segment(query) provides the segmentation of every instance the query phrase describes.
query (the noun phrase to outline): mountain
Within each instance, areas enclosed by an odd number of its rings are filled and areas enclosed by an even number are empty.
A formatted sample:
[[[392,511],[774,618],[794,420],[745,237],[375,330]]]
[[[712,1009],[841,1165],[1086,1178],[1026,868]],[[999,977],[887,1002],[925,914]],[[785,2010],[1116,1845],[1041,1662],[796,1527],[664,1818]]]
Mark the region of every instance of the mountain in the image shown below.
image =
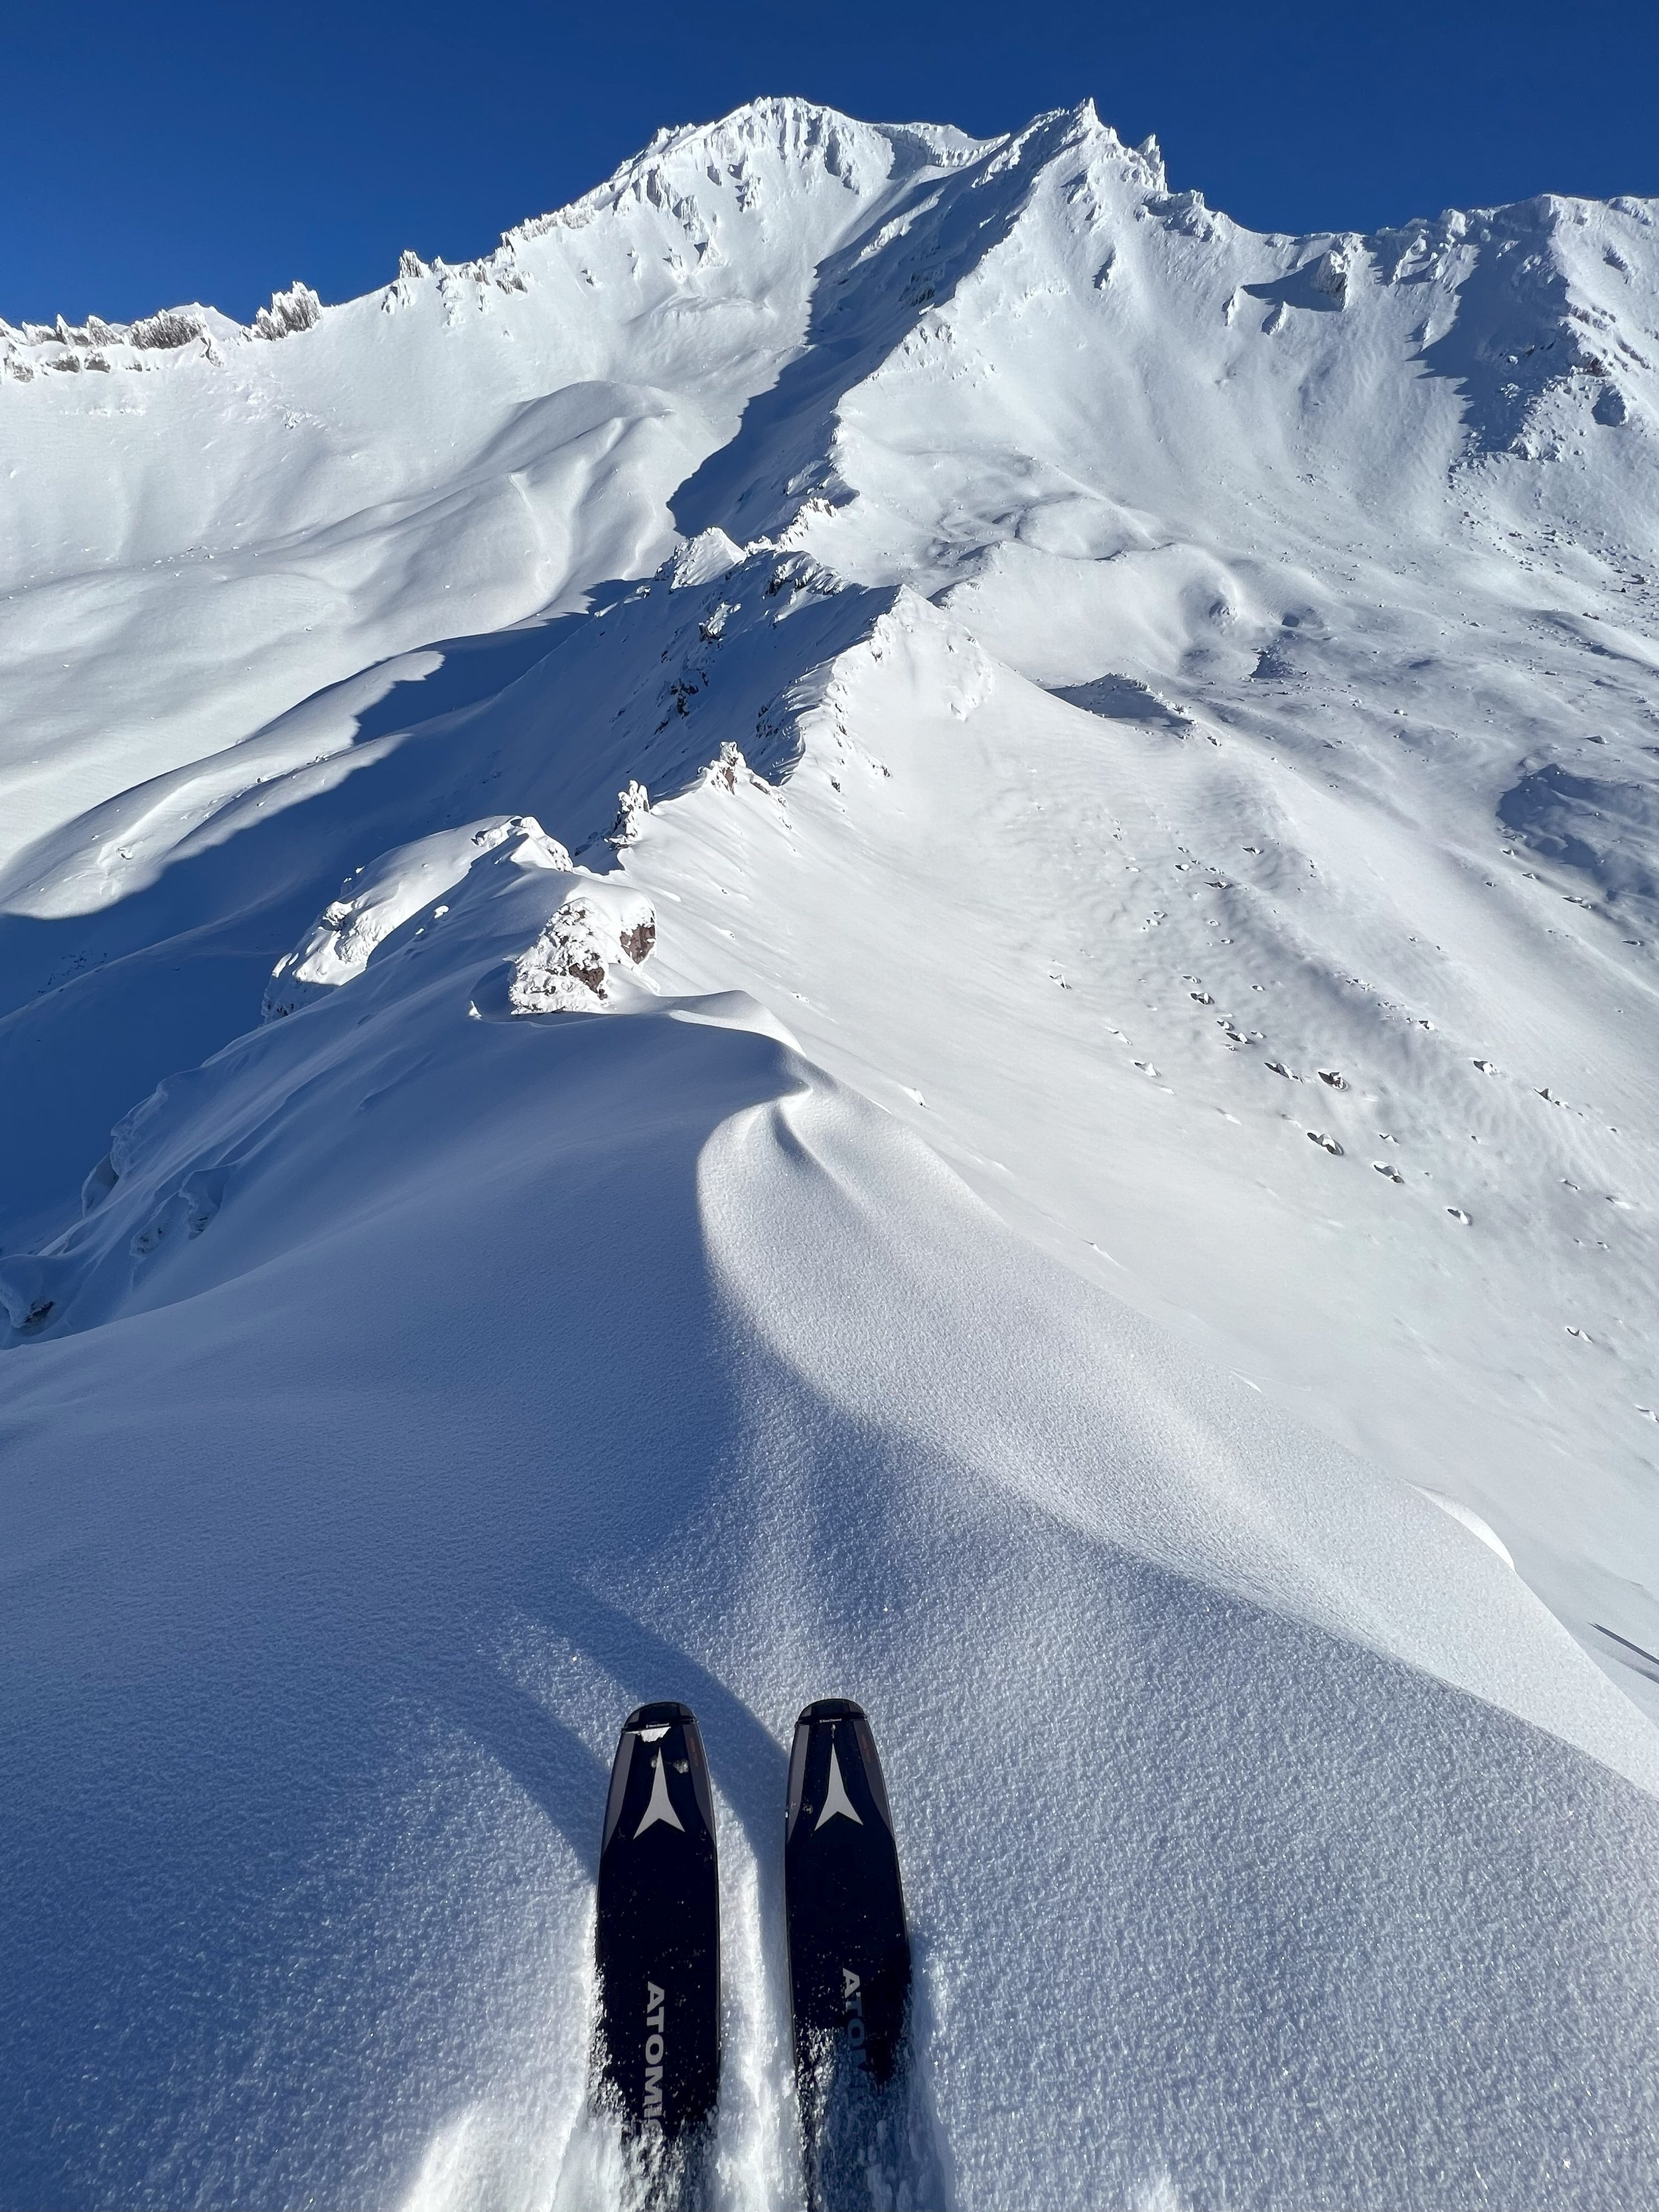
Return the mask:
[[[728,1995],[718,2201],[785,2204],[798,2192],[780,1922],[783,1744],[808,1697],[856,1695],[881,1733],[915,1926],[920,2084],[915,2163],[966,2204],[1612,2204],[1656,2194],[1659,1681],[1654,937],[1659,876],[1659,202],[1554,199],[1304,240],[1245,232],[1081,107],[992,143],[775,100],[658,138],[604,186],[459,268],[405,256],[386,290],[336,307],[295,283],[245,330],[206,308],[0,332],[0,642],[9,711],[0,735],[0,1419],[7,1515],[5,2203],[536,2205],[605,2201],[605,2148],[582,2119],[593,1875],[610,1743],[629,1705],[683,1696],[700,1715],[720,1814]]]

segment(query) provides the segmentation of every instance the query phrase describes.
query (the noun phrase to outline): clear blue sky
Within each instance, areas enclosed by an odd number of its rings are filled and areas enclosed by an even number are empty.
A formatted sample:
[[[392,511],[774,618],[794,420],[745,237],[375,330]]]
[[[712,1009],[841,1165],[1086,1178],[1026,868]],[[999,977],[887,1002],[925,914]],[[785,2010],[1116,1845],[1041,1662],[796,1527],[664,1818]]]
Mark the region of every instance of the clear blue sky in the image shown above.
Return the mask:
[[[576,196],[643,143],[659,124],[709,118],[761,92],[796,92],[873,119],[927,118],[988,135],[1089,94],[1126,138],[1158,134],[1174,179],[1257,228],[1371,228],[1416,214],[1555,191],[1659,194],[1659,9],[1632,0],[1367,7],[1266,4],[1031,4],[1031,0],[755,0],[748,5],[591,4],[281,0],[23,5],[15,0],[0,35],[4,129],[0,312],[10,319],[130,316],[198,298],[246,319],[273,287],[301,276],[335,300],[386,282],[404,245],[457,260],[490,248],[502,228]]]

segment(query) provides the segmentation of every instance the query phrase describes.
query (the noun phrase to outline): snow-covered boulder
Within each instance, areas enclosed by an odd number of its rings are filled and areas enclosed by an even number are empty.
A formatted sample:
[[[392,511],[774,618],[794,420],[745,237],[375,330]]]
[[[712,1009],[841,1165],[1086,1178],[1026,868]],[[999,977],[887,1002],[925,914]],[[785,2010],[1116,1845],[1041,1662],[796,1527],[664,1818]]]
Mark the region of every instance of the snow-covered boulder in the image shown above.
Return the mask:
[[[514,962],[508,1000],[514,1015],[599,1011],[614,1003],[618,981],[628,981],[654,946],[657,924],[650,902],[639,893],[595,878],[570,892],[535,940]]]

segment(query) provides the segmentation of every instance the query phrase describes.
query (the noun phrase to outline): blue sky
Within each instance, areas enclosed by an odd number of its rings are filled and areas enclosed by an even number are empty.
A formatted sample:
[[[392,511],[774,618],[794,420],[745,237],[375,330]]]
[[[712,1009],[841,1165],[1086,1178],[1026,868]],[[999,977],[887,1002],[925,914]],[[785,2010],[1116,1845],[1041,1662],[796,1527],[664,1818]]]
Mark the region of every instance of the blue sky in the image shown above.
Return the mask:
[[[185,0],[164,5],[88,3],[11,9],[0,37],[6,152],[0,240],[0,313],[12,319],[130,316],[198,298],[246,319],[273,287],[301,276],[334,300],[386,282],[404,245],[457,260],[489,248],[503,227],[573,198],[641,144],[659,124],[711,118],[760,92],[793,91],[873,118],[927,117],[988,135],[1088,95],[1127,137],[1158,134],[1174,179],[1258,228],[1358,228],[1540,191],[1659,194],[1659,9],[1592,0],[1552,5],[1395,6],[1030,4],[1031,0],[775,0],[742,7],[638,0],[583,8],[482,0],[452,6]]]

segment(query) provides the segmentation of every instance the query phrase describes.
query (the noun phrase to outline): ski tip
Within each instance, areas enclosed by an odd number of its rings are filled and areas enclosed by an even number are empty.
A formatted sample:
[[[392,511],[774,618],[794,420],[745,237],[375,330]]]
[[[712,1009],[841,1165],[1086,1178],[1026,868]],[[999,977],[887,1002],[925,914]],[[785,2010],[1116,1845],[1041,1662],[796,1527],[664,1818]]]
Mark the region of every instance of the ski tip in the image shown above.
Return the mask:
[[[706,1756],[695,1717],[690,1708],[679,1701],[665,1700],[644,1704],[629,1713],[620,1731],[602,1831],[601,1859],[611,1850],[625,1807],[632,1795],[644,1825],[629,1823],[623,1840],[631,1843],[662,1826],[686,1833],[689,1817],[713,1850],[714,1813]],[[687,1777],[696,1815],[677,1802],[682,1788],[670,1775]],[[647,1799],[638,1795],[649,1785],[654,1792]]]
[[[830,1698],[811,1701],[800,1711],[796,1727],[809,1727],[816,1723],[842,1720],[864,1721],[868,1718],[864,1708],[853,1699]]]
[[[695,1723],[695,1717],[690,1706],[678,1701],[665,1700],[643,1705],[631,1711],[623,1724],[623,1734],[652,1729]]]
[[[796,1723],[789,1766],[785,1817],[787,1838],[793,1838],[807,1797],[822,1826],[824,1806],[836,1804],[837,1793],[854,1792],[860,1803],[867,1797],[890,1838],[893,1824],[880,1757],[865,1709],[854,1700],[832,1697],[813,1701],[803,1709]],[[852,1808],[850,1817],[861,1823],[863,1813]],[[850,1809],[854,1800],[846,1797]]]

